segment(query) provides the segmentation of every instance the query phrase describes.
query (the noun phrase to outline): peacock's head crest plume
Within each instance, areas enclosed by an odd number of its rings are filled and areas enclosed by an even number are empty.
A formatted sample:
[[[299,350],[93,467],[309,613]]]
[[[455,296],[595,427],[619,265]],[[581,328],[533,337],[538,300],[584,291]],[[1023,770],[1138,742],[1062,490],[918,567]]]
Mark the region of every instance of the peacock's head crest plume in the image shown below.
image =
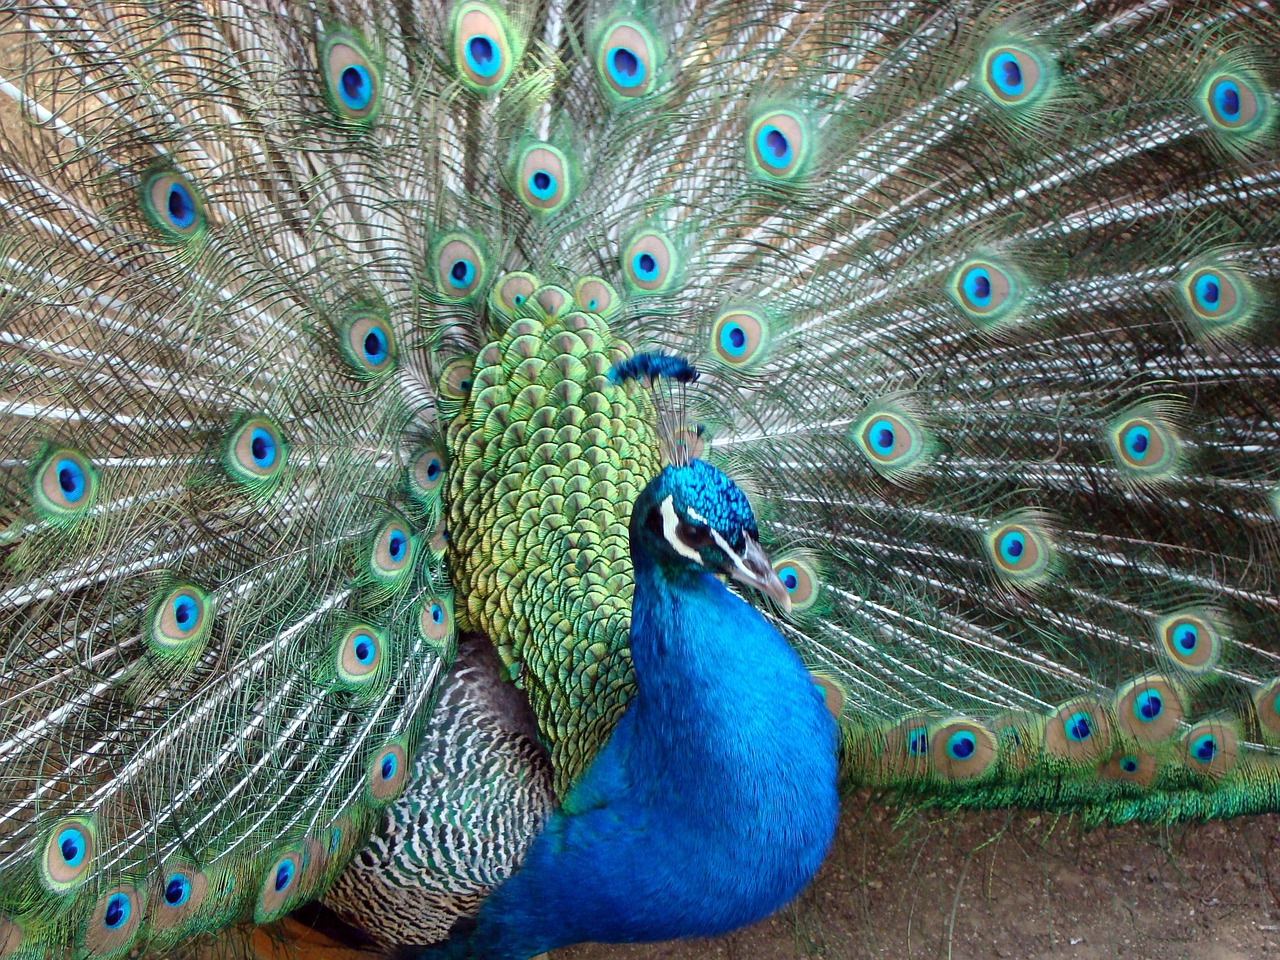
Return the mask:
[[[681,357],[657,353],[642,352],[615,363],[607,375],[612,383],[621,385],[629,381],[637,382],[649,392],[655,410],[657,434],[666,460],[677,467],[687,465],[693,457],[687,438],[690,433],[687,423],[688,396],[687,385],[699,379],[698,369]]]

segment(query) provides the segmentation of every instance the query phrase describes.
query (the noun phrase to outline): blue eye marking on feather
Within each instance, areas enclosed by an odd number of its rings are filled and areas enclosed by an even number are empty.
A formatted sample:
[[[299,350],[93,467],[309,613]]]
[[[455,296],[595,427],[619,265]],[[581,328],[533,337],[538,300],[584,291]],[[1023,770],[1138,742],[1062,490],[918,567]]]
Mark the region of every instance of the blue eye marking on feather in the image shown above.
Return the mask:
[[[1215,107],[1224,120],[1234,123],[1239,121],[1241,106],[1240,88],[1235,81],[1228,79],[1222,79],[1215,85],[1212,93]]]
[[[1021,533],[1016,531],[1006,532],[1000,540],[1000,552],[1006,562],[1012,565],[1016,564],[1025,550],[1025,536]]]
[[[357,661],[366,666],[373,662],[375,658],[376,650],[371,638],[366,635],[360,635],[356,640],[354,649]]]
[[[732,321],[723,324],[719,333],[719,344],[722,350],[731,357],[741,357],[746,351],[748,343],[747,333],[740,324]]]
[[[1218,309],[1221,298],[1221,281],[1217,275],[1206,270],[1194,281],[1193,290],[1198,305],[1207,312],[1212,312]]]
[[[1190,754],[1196,761],[1205,764],[1212,763],[1218,752],[1218,745],[1214,735],[1206,734],[1195,739],[1191,745]]]
[[[645,78],[645,68],[639,57],[629,49],[622,47],[617,47],[610,50],[607,55],[606,61],[610,78],[619,86],[625,88],[633,88],[643,83]]]
[[[926,728],[921,727],[910,731],[907,738],[907,749],[910,756],[921,756],[927,754],[928,750],[928,732]]]
[[[342,70],[340,77],[339,94],[345,105],[354,110],[362,110],[369,106],[373,93],[373,84],[368,71],[365,67],[352,64]]]
[[[777,575],[790,594],[798,588],[800,581],[799,575],[797,571],[793,566],[787,565],[777,571]]]
[[[757,148],[758,154],[765,163],[777,169],[785,169],[791,164],[793,157],[793,151],[789,141],[785,134],[775,126],[766,124],[761,126],[757,134]]]
[[[63,459],[58,461],[56,468],[59,487],[62,491],[65,499],[68,503],[76,503],[83,497],[87,485],[84,471],[80,465],[69,459]]]
[[[1199,635],[1197,628],[1192,624],[1186,623],[1177,627],[1173,634],[1174,643],[1183,652],[1189,654],[1194,651],[1198,643]]]
[[[83,860],[87,846],[87,842],[83,832],[76,828],[72,827],[63,830],[58,835],[56,842],[62,859],[68,867],[78,867]]]
[[[191,882],[186,876],[180,873],[173,873],[166,881],[163,897],[166,904],[173,908],[181,907],[189,900],[191,893]]]
[[[438,603],[431,603],[429,610],[429,615],[434,623],[439,624],[443,622],[444,618],[444,612],[442,606]]]
[[[1143,425],[1133,425],[1123,432],[1123,441],[1126,451],[1134,461],[1141,461],[1145,459],[1150,447],[1150,429]]]
[[[495,45],[488,37],[480,36],[474,36],[466,44],[466,58],[468,66],[479,76],[488,78],[494,76],[501,67],[501,58]]]
[[[454,287],[460,289],[467,288],[471,283],[475,275],[475,266],[470,260],[460,259],[453,263],[448,273],[448,281]]]
[[[977,267],[968,271],[963,278],[963,289],[968,298],[975,305],[981,308],[989,307],[991,300],[991,280],[988,272],[985,268]]]
[[[279,863],[275,872],[274,887],[276,892],[283,892],[291,883],[295,874],[295,867],[292,859],[286,858]]]
[[[366,334],[363,341],[363,354],[367,362],[375,366],[379,365],[387,359],[388,353],[388,341],[385,333],[380,327],[371,327]]]
[[[1021,95],[1024,87],[1022,70],[1015,56],[1008,52],[1002,52],[992,59],[992,80],[1001,92],[1010,97]]]
[[[642,281],[651,282],[658,278],[658,265],[656,259],[646,251],[635,255],[633,259],[633,268],[637,277]]]
[[[551,174],[544,170],[537,170],[528,178],[528,188],[535,197],[541,200],[550,200],[556,193],[558,185],[556,179]]]
[[[104,912],[104,925],[109,929],[116,930],[128,921],[132,907],[128,896],[123,893],[116,893],[109,898]]]
[[[1090,738],[1093,734],[1091,719],[1087,713],[1078,712],[1071,715],[1064,724],[1065,731],[1069,739],[1076,742],[1082,742]]]
[[[277,447],[274,438],[265,430],[261,428],[254,428],[251,435],[250,446],[251,455],[254,462],[259,468],[264,469],[270,468],[275,463]]]
[[[195,598],[188,594],[182,593],[173,598],[173,609],[174,621],[181,632],[189,632],[196,626],[199,616],[199,606]]]
[[[1120,768],[1125,772],[1131,774],[1137,773],[1139,769],[1139,763],[1134,757],[1126,756],[1119,761]]]
[[[175,181],[169,185],[166,205],[170,221],[175,228],[182,229],[187,229],[195,222],[196,214],[195,202],[190,193],[183,185]]]
[[[873,423],[870,428],[870,438],[873,449],[881,455],[886,456],[892,452],[896,439],[892,424],[887,420],[881,419]]]
[[[1161,715],[1163,711],[1163,702],[1158,692],[1152,689],[1148,689],[1138,694],[1135,698],[1133,704],[1133,711],[1138,720],[1145,722],[1151,722]]]
[[[389,780],[395,775],[397,767],[397,759],[393,753],[388,753],[382,758],[380,766],[380,774],[384,780]]]
[[[393,530],[388,538],[388,552],[392,561],[398,563],[403,560],[407,550],[408,542],[406,535],[401,530]]]
[[[951,735],[948,739],[946,748],[948,753],[953,759],[966,760],[974,754],[977,746],[977,740],[970,731],[960,731]]]

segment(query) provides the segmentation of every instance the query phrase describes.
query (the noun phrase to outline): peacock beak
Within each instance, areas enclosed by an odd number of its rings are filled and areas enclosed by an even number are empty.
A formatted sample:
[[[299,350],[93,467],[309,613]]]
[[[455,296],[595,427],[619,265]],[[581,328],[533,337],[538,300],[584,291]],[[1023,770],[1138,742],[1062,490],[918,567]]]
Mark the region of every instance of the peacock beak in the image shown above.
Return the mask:
[[[781,606],[784,612],[790,612],[791,608],[790,594],[775,572],[769,559],[754,537],[749,534],[744,536],[745,547],[740,555],[727,551],[734,564],[734,568],[730,573],[734,580],[752,586],[771,598]]]

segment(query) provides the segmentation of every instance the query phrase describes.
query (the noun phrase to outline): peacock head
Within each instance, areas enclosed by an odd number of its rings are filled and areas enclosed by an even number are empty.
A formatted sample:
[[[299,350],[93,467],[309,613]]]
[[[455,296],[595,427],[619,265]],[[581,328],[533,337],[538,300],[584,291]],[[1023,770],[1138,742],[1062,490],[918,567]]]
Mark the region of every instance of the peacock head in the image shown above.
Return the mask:
[[[725,574],[737,581],[761,590],[789,612],[790,596],[758,542],[758,527],[746,495],[723,473],[704,461],[693,459],[684,465],[668,465],[649,483],[636,501],[630,525],[632,549],[641,549],[666,572],[709,572]]]

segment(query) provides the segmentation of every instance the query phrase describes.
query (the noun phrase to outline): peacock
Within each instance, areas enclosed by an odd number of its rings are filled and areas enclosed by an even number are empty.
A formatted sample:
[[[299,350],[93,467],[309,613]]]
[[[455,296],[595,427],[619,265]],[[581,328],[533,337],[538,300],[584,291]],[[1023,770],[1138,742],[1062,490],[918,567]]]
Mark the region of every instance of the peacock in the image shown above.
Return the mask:
[[[521,957],[576,940],[640,940],[717,932],[768,914],[805,885],[832,839],[838,780],[952,808],[1016,806],[1076,812],[1088,823],[1225,817],[1280,808],[1280,18],[1267,0],[334,0],[17,1],[0,12],[0,827],[0,958],[170,956],[308,908],[351,941],[414,957]]]

